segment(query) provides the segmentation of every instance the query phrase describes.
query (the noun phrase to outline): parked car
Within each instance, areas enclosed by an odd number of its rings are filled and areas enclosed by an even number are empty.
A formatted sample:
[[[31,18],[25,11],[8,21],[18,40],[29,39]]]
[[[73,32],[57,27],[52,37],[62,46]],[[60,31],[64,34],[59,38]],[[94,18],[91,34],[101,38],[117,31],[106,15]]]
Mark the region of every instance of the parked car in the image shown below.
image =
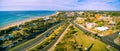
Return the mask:
[[[12,44],[17,44],[17,42],[12,42]]]
[[[9,46],[11,48],[15,46],[16,45],[12,44]]]
[[[23,40],[21,39],[17,41],[21,42]]]

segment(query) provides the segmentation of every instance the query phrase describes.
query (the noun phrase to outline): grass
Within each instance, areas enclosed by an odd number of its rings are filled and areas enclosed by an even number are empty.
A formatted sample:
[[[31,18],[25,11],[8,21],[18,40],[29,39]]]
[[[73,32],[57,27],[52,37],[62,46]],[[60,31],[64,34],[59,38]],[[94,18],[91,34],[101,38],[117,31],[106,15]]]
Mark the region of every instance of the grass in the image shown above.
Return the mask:
[[[85,50],[86,47],[88,49],[91,45],[92,44],[93,44],[92,49],[91,47],[90,51],[107,51],[111,50],[116,51],[116,49],[112,47],[111,46],[109,50],[107,47],[109,45],[107,45],[99,40],[93,38],[89,36],[85,35],[86,34],[77,28],[75,27],[74,26],[75,30],[76,31],[78,31],[74,34],[70,34],[69,32],[71,32],[70,28],[69,30],[68,28],[68,33],[67,33],[62,40],[63,41],[61,41],[56,45],[55,50],[56,51],[78,51],[77,46],[83,45],[82,49],[83,48],[82,50]]]
[[[115,33],[116,32],[118,32],[118,30],[114,30],[110,29],[102,32],[100,32],[103,36],[107,36]]]
[[[83,32],[76,28],[77,31],[80,31],[75,34],[77,34],[76,39],[79,45],[82,44],[84,49],[85,47],[89,48],[89,46],[93,43],[94,44],[92,48],[91,47],[91,51],[105,51],[109,50],[105,47],[108,46],[100,41],[88,36],[86,36]]]

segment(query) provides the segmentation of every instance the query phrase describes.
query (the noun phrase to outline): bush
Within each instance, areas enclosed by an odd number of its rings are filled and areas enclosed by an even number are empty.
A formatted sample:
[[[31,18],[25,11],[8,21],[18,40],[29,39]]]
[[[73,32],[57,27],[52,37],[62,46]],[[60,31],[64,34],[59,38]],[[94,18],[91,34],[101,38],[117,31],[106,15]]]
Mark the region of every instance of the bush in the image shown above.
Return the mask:
[[[72,26],[70,26],[70,30],[74,30],[75,28]]]
[[[42,46],[38,47],[38,49],[42,49],[45,48],[41,45]]]
[[[71,34],[75,34],[77,31],[74,30],[69,33]]]

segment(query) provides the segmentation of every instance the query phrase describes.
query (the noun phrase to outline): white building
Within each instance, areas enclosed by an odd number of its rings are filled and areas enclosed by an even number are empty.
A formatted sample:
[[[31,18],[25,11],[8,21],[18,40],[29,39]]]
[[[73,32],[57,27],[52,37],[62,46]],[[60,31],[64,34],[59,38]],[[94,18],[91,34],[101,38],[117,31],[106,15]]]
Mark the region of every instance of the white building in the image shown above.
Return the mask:
[[[108,30],[110,28],[103,26],[101,27],[96,27],[95,30],[104,31]]]
[[[43,19],[45,20],[49,20],[51,19],[47,17],[45,18]]]

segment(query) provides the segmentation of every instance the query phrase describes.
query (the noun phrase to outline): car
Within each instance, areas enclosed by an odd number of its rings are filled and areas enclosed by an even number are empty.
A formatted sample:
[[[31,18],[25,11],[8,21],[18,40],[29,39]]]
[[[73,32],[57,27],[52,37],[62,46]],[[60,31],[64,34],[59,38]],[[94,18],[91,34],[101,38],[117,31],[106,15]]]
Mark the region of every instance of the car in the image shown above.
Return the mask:
[[[15,46],[16,45],[12,44],[9,46],[11,48]]]
[[[28,38],[29,37],[23,37],[22,39],[24,40]]]
[[[46,34],[46,37],[49,37],[49,34]]]
[[[17,42],[12,42],[12,44],[17,44]]]
[[[32,39],[36,37],[33,35],[29,36],[28,35],[27,39]]]
[[[17,41],[21,42],[23,40],[21,39]]]

